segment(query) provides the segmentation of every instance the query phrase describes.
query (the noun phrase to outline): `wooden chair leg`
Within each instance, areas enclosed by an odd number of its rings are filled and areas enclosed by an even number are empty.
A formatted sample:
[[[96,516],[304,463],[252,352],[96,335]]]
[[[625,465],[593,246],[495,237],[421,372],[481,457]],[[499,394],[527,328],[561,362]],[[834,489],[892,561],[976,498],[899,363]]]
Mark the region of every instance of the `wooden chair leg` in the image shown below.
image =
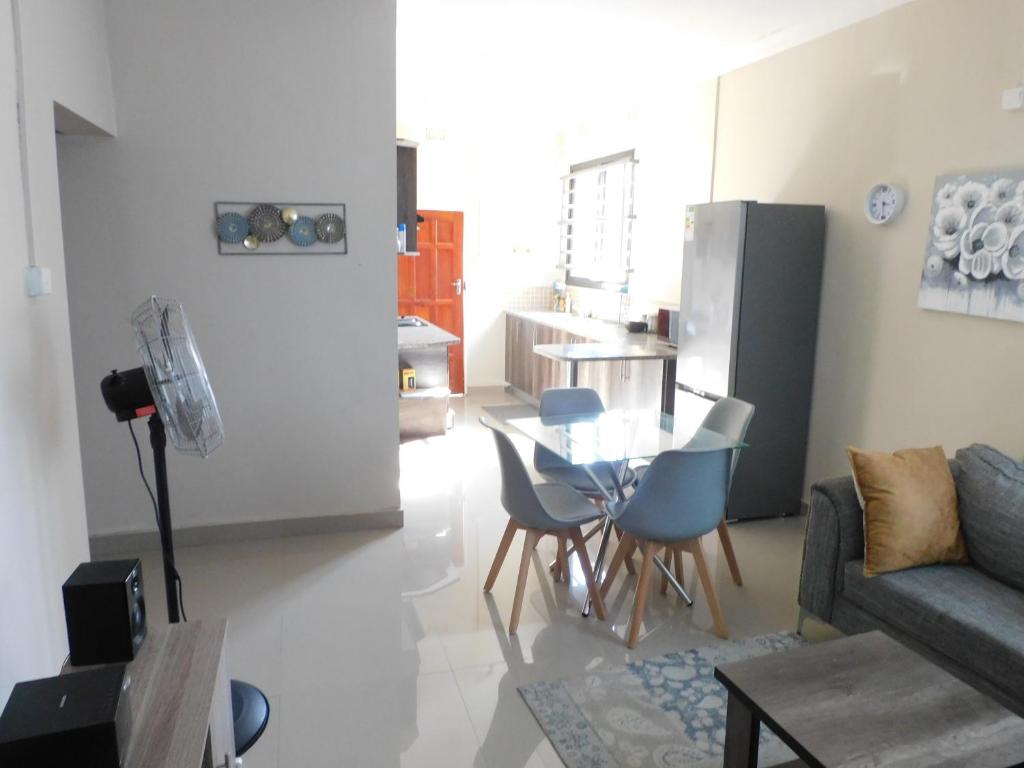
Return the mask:
[[[509,635],[515,635],[518,627],[521,611],[532,554],[542,533],[535,529],[526,529],[526,531],[517,583],[509,627]]]
[[[661,572],[660,585],[659,591],[662,596],[666,596],[668,591],[668,579],[664,572]],[[667,568],[671,568],[672,566],[674,553],[672,547],[666,547],[664,559],[664,563]]]
[[[714,625],[715,633],[723,639],[728,639],[728,630],[724,615],[721,609],[704,556],[700,540],[695,538],[687,543],[686,547],[694,557],[700,582],[708,602]]]
[[[575,527],[568,532],[573,541],[584,577],[585,582],[597,617],[601,620],[606,620],[606,613],[604,604],[593,573],[589,557],[580,527]]]
[[[625,553],[629,551],[635,545],[635,541],[630,534],[625,534],[619,543],[609,563],[607,571],[600,585],[600,590],[602,597],[606,596],[615,577],[625,558]]]
[[[743,582],[728,528],[724,519],[717,525],[717,529],[720,539],[722,548],[734,583],[738,586],[742,586]]]
[[[557,535],[558,547],[557,554],[558,564],[556,580],[564,581],[568,583],[570,580],[570,573],[568,565],[568,559],[566,539],[564,535]]]
[[[627,639],[627,647],[631,649],[635,648],[638,642],[647,600],[654,565],[653,561],[658,545],[653,542],[646,542],[643,551],[643,559],[639,579],[637,583],[635,599]]]
[[[590,540],[594,536],[603,530],[603,522],[598,522],[592,529],[583,536],[583,541],[585,542]],[[551,573],[556,573],[558,568],[558,563],[557,559],[550,564]],[[567,556],[570,557],[575,553],[575,546],[570,546],[567,551]]]
[[[635,544],[626,555],[626,572],[632,575],[637,575],[637,567],[633,560],[633,552],[636,548]],[[615,536],[617,536],[619,541],[623,541],[623,529],[615,525]]]
[[[518,529],[518,525],[514,520],[510,519],[507,525],[499,545],[483,588],[484,593],[489,593],[493,586],[502,566],[515,534]]]
[[[682,549],[677,547],[674,551],[674,567],[676,579],[681,587],[685,588],[685,582],[682,553]]]

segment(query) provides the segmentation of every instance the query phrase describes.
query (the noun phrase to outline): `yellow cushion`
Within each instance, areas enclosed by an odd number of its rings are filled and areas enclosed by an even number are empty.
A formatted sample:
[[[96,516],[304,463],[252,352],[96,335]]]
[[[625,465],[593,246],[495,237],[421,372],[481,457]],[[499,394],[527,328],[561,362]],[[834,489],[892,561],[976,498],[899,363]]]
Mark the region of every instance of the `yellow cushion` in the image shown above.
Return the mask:
[[[856,484],[864,505],[865,575],[869,577],[892,571],[938,563],[966,563],[967,553],[960,527],[956,487],[942,447],[899,450],[892,454],[861,451],[850,446],[847,451]]]

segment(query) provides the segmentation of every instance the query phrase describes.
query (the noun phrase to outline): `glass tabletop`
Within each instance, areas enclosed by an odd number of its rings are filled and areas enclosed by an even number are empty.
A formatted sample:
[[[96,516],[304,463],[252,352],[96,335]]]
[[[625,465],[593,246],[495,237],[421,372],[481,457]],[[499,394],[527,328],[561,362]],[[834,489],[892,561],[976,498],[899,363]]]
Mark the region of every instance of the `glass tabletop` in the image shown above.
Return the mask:
[[[650,459],[667,450],[704,451],[745,448],[746,444],[699,426],[695,427],[656,410],[613,410],[595,413],[509,419],[507,423],[526,436],[572,464],[579,465],[635,459]]]

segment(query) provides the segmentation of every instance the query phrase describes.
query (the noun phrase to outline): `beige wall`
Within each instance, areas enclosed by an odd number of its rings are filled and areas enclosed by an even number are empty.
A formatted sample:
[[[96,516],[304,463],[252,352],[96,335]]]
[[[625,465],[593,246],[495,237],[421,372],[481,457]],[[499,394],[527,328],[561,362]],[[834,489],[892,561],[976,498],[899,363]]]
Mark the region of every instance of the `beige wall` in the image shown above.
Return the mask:
[[[1016,454],[1024,453],[1021,404],[1024,391],[1024,324],[919,310],[916,298],[929,228],[934,178],[946,172],[1024,168],[1024,114],[1000,110],[1000,92],[1024,78],[1024,2],[1013,0],[920,0],[723,77],[721,83],[714,198],[825,204],[829,208],[827,248],[806,481],[847,471],[843,450],[847,444],[889,450],[904,446],[942,444],[949,453],[970,442],[981,441]],[[871,184],[892,181],[908,189],[905,214],[890,224],[879,228],[864,220],[863,199]]]

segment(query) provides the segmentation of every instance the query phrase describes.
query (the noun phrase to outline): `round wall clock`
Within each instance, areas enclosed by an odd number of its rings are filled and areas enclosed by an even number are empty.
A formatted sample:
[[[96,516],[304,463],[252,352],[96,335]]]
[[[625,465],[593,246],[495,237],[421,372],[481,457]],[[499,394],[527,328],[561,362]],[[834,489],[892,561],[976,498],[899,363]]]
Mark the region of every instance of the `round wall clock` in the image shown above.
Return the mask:
[[[905,205],[906,197],[904,190],[895,185],[886,183],[878,183],[870,189],[865,200],[865,213],[867,220],[873,224],[884,224],[896,218],[902,211]]]

